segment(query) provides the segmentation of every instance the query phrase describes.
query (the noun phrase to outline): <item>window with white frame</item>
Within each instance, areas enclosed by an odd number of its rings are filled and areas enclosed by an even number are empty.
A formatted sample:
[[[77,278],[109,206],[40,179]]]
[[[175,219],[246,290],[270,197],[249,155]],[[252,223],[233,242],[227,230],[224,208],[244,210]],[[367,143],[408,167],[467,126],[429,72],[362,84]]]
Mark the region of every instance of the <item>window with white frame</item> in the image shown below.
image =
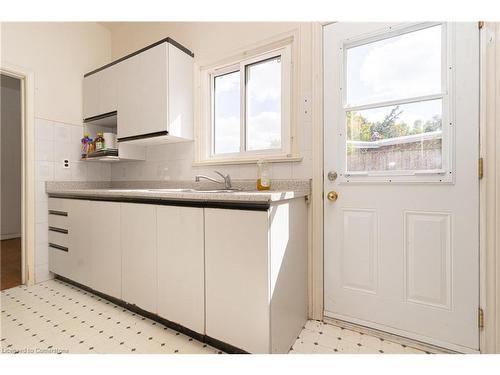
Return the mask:
[[[346,41],[342,52],[344,62],[342,95],[345,125],[345,137],[341,142],[342,157],[345,161],[345,175],[363,174],[372,175],[422,171],[436,173],[444,173],[449,165],[450,132],[449,127],[442,127],[448,118],[448,80],[446,24],[421,24],[399,30],[390,30],[385,33],[355,41]]]
[[[207,69],[202,72],[202,79],[207,81],[201,95],[205,98],[204,113],[203,141],[205,146],[201,160],[253,159],[285,157],[290,154],[291,140],[290,120],[291,116],[291,45],[289,43],[252,54],[245,54],[244,58]]]

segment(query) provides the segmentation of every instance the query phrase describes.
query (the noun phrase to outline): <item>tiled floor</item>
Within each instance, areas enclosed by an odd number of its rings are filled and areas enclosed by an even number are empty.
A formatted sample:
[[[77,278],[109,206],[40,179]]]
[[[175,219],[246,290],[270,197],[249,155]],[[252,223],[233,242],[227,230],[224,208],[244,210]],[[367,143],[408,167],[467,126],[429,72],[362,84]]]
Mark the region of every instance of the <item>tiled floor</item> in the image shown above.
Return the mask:
[[[318,321],[309,320],[300,334],[293,346],[289,354],[308,354],[312,353],[323,354],[426,354],[423,351],[407,346],[351,330]]]
[[[59,280],[51,280],[31,287],[21,286],[2,291],[0,300],[1,312],[0,338],[2,353],[114,353],[119,354],[138,353],[163,354],[172,353],[209,354],[222,353],[216,349],[134,313],[92,294]],[[424,353],[418,350],[349,330],[315,321],[308,321],[289,353],[344,353]]]

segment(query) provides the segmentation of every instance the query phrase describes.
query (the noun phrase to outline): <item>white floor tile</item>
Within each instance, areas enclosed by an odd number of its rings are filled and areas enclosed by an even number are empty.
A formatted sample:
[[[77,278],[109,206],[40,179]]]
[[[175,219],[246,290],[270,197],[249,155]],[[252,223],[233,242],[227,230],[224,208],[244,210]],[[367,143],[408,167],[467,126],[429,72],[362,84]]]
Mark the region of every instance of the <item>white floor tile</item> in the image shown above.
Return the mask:
[[[0,327],[0,344],[3,352],[36,353],[60,353],[83,354],[87,353],[116,354],[223,354],[219,350],[116,305],[106,300],[59,280],[50,280],[30,287],[22,286],[2,291],[0,295],[1,316]],[[369,354],[386,353],[390,354],[403,353],[408,354],[425,353],[416,349],[311,319],[305,325],[291,349],[289,354]]]

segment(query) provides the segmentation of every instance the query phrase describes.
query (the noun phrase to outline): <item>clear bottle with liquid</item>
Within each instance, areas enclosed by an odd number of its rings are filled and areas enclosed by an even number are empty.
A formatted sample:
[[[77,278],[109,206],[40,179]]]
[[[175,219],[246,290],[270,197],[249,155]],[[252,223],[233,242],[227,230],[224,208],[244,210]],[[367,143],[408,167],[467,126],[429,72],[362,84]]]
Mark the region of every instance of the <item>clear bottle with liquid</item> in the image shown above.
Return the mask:
[[[104,139],[103,134],[102,132],[98,132],[95,141],[95,151],[100,151],[105,149]]]
[[[258,170],[257,186],[257,190],[261,191],[266,190],[270,190],[271,185],[269,167],[268,163],[264,162],[263,160],[259,160],[257,164]]]

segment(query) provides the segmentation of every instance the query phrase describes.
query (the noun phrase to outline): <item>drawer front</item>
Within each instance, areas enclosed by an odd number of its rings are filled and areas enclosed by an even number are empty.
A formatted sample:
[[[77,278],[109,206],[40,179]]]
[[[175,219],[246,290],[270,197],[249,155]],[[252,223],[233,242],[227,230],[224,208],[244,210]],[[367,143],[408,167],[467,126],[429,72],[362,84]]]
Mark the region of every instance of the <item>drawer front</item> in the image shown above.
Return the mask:
[[[49,244],[53,244],[65,247],[67,248],[69,244],[69,240],[68,235],[67,233],[63,233],[59,231],[55,230],[58,228],[53,228],[49,227],[48,240],[49,238]]]
[[[52,214],[50,210],[49,211],[48,219],[49,227],[53,227],[67,230],[68,228],[69,230],[69,221],[68,216],[64,216],[57,214],[52,211]]]
[[[48,200],[48,204],[49,212],[51,211],[55,211],[67,215],[70,205],[70,200],[68,199],[54,198],[49,198]]]

